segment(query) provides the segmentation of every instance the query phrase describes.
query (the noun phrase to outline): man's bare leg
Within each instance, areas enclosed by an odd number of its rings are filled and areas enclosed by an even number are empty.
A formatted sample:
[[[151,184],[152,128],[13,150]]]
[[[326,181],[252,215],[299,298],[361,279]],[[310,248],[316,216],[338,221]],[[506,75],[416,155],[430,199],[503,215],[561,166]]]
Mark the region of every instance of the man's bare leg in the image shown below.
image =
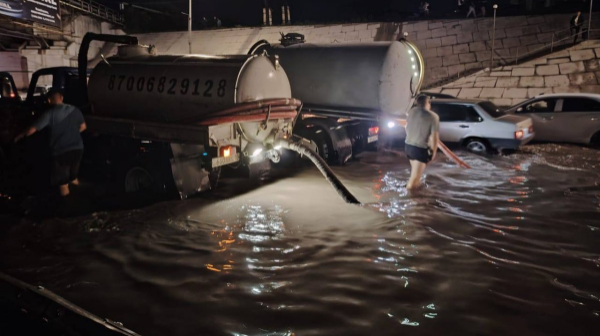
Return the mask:
[[[426,167],[426,164],[419,161],[414,160],[410,160],[411,168],[411,175],[409,180],[407,184],[407,189],[414,189],[420,186],[421,182],[421,178],[423,174]]]
[[[59,185],[60,195],[64,197],[64,196],[68,196],[70,193],[69,189],[69,185],[67,184],[63,185]]]
[[[80,183],[78,179],[77,178],[75,179],[69,183],[73,184],[71,185],[79,186]]]

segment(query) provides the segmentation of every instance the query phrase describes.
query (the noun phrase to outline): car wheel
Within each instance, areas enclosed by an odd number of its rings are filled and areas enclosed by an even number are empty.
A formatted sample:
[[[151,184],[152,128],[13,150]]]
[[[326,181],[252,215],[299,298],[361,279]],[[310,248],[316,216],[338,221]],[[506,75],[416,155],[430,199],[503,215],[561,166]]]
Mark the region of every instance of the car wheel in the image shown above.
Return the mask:
[[[470,139],[466,141],[465,146],[466,149],[476,154],[484,154],[488,152],[489,151],[489,147],[487,143],[484,140],[480,139]]]

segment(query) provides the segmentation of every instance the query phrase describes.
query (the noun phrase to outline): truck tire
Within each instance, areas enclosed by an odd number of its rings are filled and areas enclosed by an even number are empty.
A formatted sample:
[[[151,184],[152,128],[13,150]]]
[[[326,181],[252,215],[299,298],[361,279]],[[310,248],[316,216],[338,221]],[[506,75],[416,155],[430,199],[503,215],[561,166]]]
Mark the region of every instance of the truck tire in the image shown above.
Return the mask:
[[[128,194],[143,193],[151,193],[153,194],[157,191],[156,182],[152,175],[148,170],[143,167],[138,165],[133,165],[135,166],[130,167],[125,174],[123,182],[124,192]]]
[[[482,155],[490,152],[490,148],[489,144],[485,140],[478,138],[468,138],[464,143],[464,147],[469,151],[473,153]]]
[[[317,152],[325,161],[329,163],[333,163],[334,159],[334,151],[332,141],[325,131],[320,133],[316,134],[312,140],[313,140],[317,146]]]
[[[126,194],[138,195],[145,197],[167,199],[175,196],[176,190],[172,174],[168,165],[169,161],[163,162],[160,158],[146,159],[142,157],[135,160],[129,164],[124,166],[124,168],[121,172],[119,180],[122,192]]]

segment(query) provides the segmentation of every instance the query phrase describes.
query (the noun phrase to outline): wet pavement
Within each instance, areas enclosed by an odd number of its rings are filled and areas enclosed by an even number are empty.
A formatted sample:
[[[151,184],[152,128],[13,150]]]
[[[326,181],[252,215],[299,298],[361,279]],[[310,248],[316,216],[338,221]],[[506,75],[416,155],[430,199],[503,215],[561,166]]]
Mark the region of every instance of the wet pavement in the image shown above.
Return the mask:
[[[404,187],[409,174],[408,162],[402,157],[373,153],[364,153],[358,162],[333,169],[365,206],[346,205],[312,166],[257,188],[238,180],[226,180],[218,191],[185,201],[165,202],[133,210],[103,211],[74,217],[42,219],[1,214],[0,270],[27,282],[46,287],[95,314],[120,322],[143,335],[401,335],[591,335],[600,331],[600,151],[575,145],[530,145],[513,155],[481,157],[463,152],[458,153],[473,169],[460,169],[441,154],[427,172],[425,189],[409,194]]]

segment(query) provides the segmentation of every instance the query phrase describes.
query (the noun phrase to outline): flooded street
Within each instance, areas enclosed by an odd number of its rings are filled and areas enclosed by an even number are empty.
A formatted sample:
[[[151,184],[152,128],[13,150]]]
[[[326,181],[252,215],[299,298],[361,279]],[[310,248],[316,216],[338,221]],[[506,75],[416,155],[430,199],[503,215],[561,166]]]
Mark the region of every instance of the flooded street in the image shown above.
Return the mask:
[[[454,335],[592,335],[600,331],[600,151],[571,145],[532,145],[513,155],[481,157],[463,152],[458,153],[473,169],[464,171],[440,153],[426,173],[426,188],[409,195],[404,187],[410,173],[406,158],[378,153],[364,153],[357,162],[333,170],[365,206],[355,206],[344,203],[313,166],[263,186],[239,192],[229,180],[216,192],[185,201],[166,202],[135,210],[97,213],[74,218],[36,220],[3,215],[0,270],[31,284],[43,286],[99,316],[118,321],[142,335]]]

